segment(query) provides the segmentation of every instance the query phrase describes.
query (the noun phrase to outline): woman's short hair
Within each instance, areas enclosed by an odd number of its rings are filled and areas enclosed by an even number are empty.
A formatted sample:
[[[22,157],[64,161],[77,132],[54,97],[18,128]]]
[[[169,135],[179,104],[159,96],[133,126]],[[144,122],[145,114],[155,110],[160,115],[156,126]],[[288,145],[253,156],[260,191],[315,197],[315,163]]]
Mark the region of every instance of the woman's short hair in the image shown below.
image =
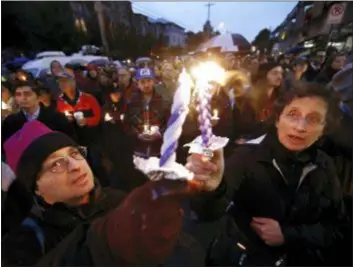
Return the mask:
[[[278,97],[275,103],[274,110],[274,118],[277,120],[283,112],[284,108],[288,105],[295,99],[310,97],[317,97],[322,99],[327,105],[327,114],[326,121],[325,132],[331,132],[337,128],[339,124],[338,119],[340,115],[339,108],[339,102],[337,94],[336,94],[331,91],[326,89],[323,85],[316,83],[301,82],[297,82],[293,84],[291,89]]]

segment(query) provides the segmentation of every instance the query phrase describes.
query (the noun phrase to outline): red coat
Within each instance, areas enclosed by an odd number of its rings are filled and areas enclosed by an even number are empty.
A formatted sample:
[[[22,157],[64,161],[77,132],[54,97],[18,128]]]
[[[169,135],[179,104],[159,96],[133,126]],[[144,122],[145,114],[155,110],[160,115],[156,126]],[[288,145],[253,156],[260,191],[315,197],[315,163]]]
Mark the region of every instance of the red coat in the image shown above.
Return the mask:
[[[91,95],[85,93],[79,92],[78,99],[73,103],[69,103],[65,97],[64,95],[60,95],[57,101],[57,110],[62,113],[69,112],[72,114],[76,112],[81,111],[84,115],[87,121],[87,126],[96,126],[100,123],[101,115],[101,108],[98,103],[96,99]]]

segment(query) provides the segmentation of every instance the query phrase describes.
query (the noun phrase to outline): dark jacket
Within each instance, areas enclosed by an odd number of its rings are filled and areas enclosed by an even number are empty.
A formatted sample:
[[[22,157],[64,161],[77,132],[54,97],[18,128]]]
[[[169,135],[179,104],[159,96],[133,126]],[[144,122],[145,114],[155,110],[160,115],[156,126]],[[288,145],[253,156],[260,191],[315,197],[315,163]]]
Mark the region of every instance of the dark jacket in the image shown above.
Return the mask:
[[[323,152],[313,147],[299,154],[294,154],[286,150],[277,140],[276,133],[271,131],[259,145],[249,144],[241,146],[235,150],[226,165],[225,178],[227,185],[227,198],[234,203],[229,210],[235,224],[232,238],[235,250],[237,242],[243,245],[246,249],[248,264],[263,265],[270,265],[281,259],[286,255],[289,264],[300,265],[325,264],[325,254],[341,240],[340,226],[344,218],[344,209],[341,192],[332,160]],[[278,247],[267,246],[250,227],[250,223],[253,217],[260,217],[271,218],[279,222],[285,239],[285,245]],[[215,257],[222,260],[221,265],[234,264],[232,257],[238,252],[227,254],[225,250],[220,250]],[[239,260],[243,252],[237,254]],[[228,238],[221,238],[225,243]],[[212,249],[217,251],[217,245]]]
[[[59,203],[51,206],[39,200],[39,206],[34,205],[40,209],[33,209],[33,213],[29,216],[38,224],[44,236],[44,246],[42,247],[39,240],[38,235],[34,228],[23,225],[11,230],[2,242],[2,262],[6,265],[34,265],[42,256],[46,254],[54,248],[79,225],[89,222],[96,218],[104,215],[109,211],[117,206],[124,198],[125,194],[120,191],[107,188],[103,189],[96,187],[91,194],[90,202],[77,208],[71,208]]]
[[[40,112],[37,120],[41,122],[51,129],[55,131],[63,132],[72,138],[76,140],[75,130],[74,129],[67,119],[66,116],[52,109],[44,107],[43,105],[40,105]],[[27,121],[26,117],[22,111],[17,112],[17,113],[10,115],[3,121],[2,128],[2,144],[17,131],[20,130]]]
[[[162,138],[153,142],[147,142],[141,141],[136,137],[143,132],[143,127],[147,120],[150,126],[158,126],[161,134],[163,134],[167,126],[167,122],[169,117],[170,111],[170,103],[163,101],[163,98],[156,92],[154,92],[149,104],[149,105],[144,104],[144,96],[139,89],[132,97],[130,101],[127,105],[125,117],[125,123],[127,132],[129,136],[135,143],[135,151],[146,155],[155,156],[159,155],[160,149],[162,142]]]
[[[119,227],[109,228],[108,224],[112,226],[116,224],[109,224],[108,221],[115,218],[115,214],[117,210],[112,213],[89,224],[84,224],[79,227],[73,232],[54,250],[44,257],[36,266],[129,266],[122,260],[120,253],[127,253],[120,250],[118,243],[112,242],[112,236],[116,236]],[[161,263],[157,266],[205,266],[206,251],[192,233],[187,234],[184,230],[178,237],[174,246],[174,251],[169,256],[165,262]],[[193,208],[199,216],[199,220],[212,220],[219,217],[218,211],[222,211],[219,205],[225,192],[224,184],[221,184],[215,192],[211,193],[203,193],[195,199],[204,205],[197,205],[194,198],[191,200]],[[130,241],[134,243],[142,242],[138,237],[144,238],[140,234],[136,233],[136,239]],[[136,254],[132,254],[128,257],[136,257],[135,261],[142,260]],[[129,205],[125,201],[122,207]],[[126,230],[139,231],[136,229],[128,229]],[[207,213],[204,206],[207,205]],[[153,247],[153,241],[149,244]],[[138,210],[135,204],[134,207]],[[165,216],[165,211],[162,215]],[[150,225],[152,230],[154,228]],[[106,219],[110,216],[110,219]]]
[[[319,69],[314,69],[314,67],[310,64],[309,63],[308,68],[304,75],[304,79],[308,82],[310,82],[314,81],[317,76],[320,72],[321,71],[320,67]]]
[[[333,158],[337,171],[339,180],[340,180],[343,191],[347,194],[353,196],[353,172],[352,168],[353,164],[353,157],[352,153],[353,149],[353,118],[347,114],[341,111],[341,115],[338,128],[332,133],[328,135],[323,138],[322,148],[329,156]]]
[[[326,85],[330,83],[331,82],[333,77],[339,70],[336,70],[330,67],[326,67],[328,68],[323,68],[320,73],[316,76],[315,81],[315,82]]]

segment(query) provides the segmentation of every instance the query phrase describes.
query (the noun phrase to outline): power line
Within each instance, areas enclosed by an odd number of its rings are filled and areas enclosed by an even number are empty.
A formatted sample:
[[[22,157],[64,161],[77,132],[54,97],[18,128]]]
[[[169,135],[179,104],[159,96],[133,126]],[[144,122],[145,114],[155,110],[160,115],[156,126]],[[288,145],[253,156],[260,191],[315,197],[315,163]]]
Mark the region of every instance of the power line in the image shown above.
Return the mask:
[[[147,10],[146,8],[138,6],[136,3],[132,2],[133,6],[133,9],[136,9],[137,11],[156,19],[159,18],[165,18],[171,22],[173,22],[179,25],[180,25],[186,29],[189,29],[191,30],[195,27],[190,27],[190,25],[187,25],[177,20],[168,18],[167,16],[156,13],[158,12]]]

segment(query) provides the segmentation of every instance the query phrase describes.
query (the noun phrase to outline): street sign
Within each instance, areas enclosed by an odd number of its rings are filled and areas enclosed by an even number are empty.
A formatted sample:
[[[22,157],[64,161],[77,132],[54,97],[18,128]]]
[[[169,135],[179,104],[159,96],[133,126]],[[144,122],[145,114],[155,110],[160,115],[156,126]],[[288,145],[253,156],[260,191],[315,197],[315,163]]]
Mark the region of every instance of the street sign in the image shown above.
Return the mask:
[[[340,24],[343,18],[346,8],[347,3],[336,3],[332,5],[328,14],[327,20],[326,23],[329,24]]]

